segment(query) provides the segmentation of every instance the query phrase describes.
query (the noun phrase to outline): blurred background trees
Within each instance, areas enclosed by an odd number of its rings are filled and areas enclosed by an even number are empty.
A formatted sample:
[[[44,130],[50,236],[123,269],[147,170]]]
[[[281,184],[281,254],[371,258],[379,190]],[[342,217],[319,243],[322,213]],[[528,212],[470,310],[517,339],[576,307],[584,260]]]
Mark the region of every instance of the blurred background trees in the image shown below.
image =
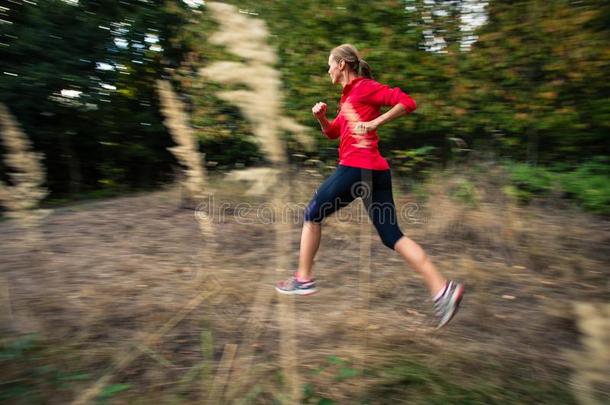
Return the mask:
[[[449,164],[464,163],[463,156],[490,156],[505,163],[514,179],[514,194],[525,200],[556,185],[566,194],[596,212],[609,212],[608,160],[610,113],[610,86],[604,75],[610,70],[609,35],[610,7],[605,2],[557,0],[542,3],[535,0],[506,1],[450,0],[386,0],[366,3],[355,1],[232,1],[244,12],[266,21],[272,34],[272,45],[277,49],[287,114],[316,133],[317,147],[307,157],[335,164],[337,144],[321,136],[309,109],[316,101],[326,101],[333,116],[341,91],[330,84],[327,74],[327,59],[330,48],[347,41],[356,45],[373,68],[375,79],[403,89],[417,100],[419,108],[413,115],[387,125],[380,131],[382,153],[392,160],[393,168],[406,179]],[[250,127],[237,108],[215,97],[220,84],[201,78],[198,70],[214,61],[236,59],[208,41],[209,35],[217,29],[203,1],[176,1],[14,0],[0,2],[0,101],[8,107],[38,151],[44,154],[50,200],[67,199],[153,187],[173,180],[173,166],[178,164],[166,149],[174,144],[163,124],[155,88],[156,79],[170,79],[182,96],[211,170],[260,164],[264,160]],[[287,132],[283,136],[291,153],[301,155],[302,149]],[[10,184],[7,165],[0,162],[0,179]],[[537,184],[548,177],[548,187]]]

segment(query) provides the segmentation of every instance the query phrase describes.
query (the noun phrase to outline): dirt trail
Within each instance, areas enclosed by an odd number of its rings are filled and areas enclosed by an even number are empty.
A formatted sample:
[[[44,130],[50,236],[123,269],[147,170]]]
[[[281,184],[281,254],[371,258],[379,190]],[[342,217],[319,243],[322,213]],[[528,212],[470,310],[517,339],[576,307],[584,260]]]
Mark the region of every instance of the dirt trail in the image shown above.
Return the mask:
[[[258,203],[232,188],[216,190],[216,206],[226,201],[223,220],[216,220],[217,246],[211,257],[201,257],[203,242],[192,210],[178,208],[179,194],[177,189],[72,206],[55,210],[42,225],[45,245],[36,255],[21,240],[21,232],[13,221],[0,222],[0,240],[3,256],[0,273],[9,287],[11,325],[18,332],[34,331],[78,355],[78,364],[88,367],[98,379],[107,373],[112,381],[126,381],[135,385],[128,395],[153,397],[179,388],[187,391],[186,398],[196,399],[206,383],[193,386],[185,379],[192,368],[208,360],[207,374],[212,377],[227,345],[238,345],[225,398],[243,398],[256,384],[271,395],[281,395],[277,299],[293,299],[274,295],[273,281],[290,274],[279,274],[273,267],[275,257],[271,227],[253,211],[237,221],[235,207],[238,202]],[[414,356],[434,365],[443,362],[466,368],[487,357],[503,367],[524,367],[555,378],[566,378],[570,369],[562,352],[580,348],[571,310],[571,301],[608,301],[607,269],[609,224],[551,212],[543,207],[516,213],[522,221],[513,234],[497,236],[493,221],[507,221],[498,208],[492,221],[462,210],[456,215],[432,209],[439,202],[431,199],[426,206],[416,206],[412,197],[396,191],[396,206],[411,206],[410,218],[400,218],[403,231],[422,244],[447,276],[467,281],[467,293],[462,309],[450,327],[439,332],[431,329],[432,311],[422,281],[402,261],[399,256],[382,245],[370,224],[330,221],[324,228],[322,245],[315,265],[321,291],[312,297],[296,299],[299,370],[304,380],[316,382],[329,398],[352,398],[367,387],[366,383],[352,379],[325,385],[324,374],[311,374],[332,356],[370,368],[392,359],[397,354]],[[370,284],[361,285],[360,245],[371,237]],[[314,177],[297,182],[295,201],[304,204],[320,179]],[[294,254],[292,262],[296,269],[301,223],[295,219],[290,236]],[[146,347],[143,342],[173,319],[178,323]],[[207,359],[201,336],[208,330],[213,334],[211,359]],[[210,294],[185,312],[188,303],[206,290]],[[120,361],[133,352],[139,354],[119,367]],[[354,217],[359,217],[358,201],[350,207]],[[501,247],[509,239],[514,245]]]

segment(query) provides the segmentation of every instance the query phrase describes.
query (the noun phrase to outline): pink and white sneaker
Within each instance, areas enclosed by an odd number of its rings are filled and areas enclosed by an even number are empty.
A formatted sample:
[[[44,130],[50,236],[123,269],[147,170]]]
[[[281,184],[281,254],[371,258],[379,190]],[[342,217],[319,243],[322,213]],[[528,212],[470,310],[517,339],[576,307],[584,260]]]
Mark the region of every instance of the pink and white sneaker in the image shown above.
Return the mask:
[[[309,295],[314,294],[317,290],[315,284],[315,279],[311,279],[306,281],[299,281],[294,275],[288,279],[278,282],[275,287],[278,292],[283,294],[294,295]]]
[[[440,297],[434,301],[434,309],[438,320],[437,329],[446,325],[454,317],[457,312],[464,293],[464,288],[463,284],[452,281],[449,281],[445,287]]]

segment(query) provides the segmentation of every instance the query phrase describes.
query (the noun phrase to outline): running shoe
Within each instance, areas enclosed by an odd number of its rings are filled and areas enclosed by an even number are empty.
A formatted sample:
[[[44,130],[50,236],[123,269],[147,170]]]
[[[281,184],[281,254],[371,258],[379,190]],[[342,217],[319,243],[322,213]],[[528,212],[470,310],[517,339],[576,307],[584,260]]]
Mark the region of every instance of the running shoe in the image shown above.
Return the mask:
[[[450,280],[447,284],[443,293],[434,303],[434,309],[438,320],[437,329],[446,325],[454,316],[457,312],[464,293],[464,285]]]
[[[315,286],[315,279],[310,280],[302,282],[297,280],[297,279],[294,275],[288,279],[278,282],[275,287],[278,292],[283,294],[296,295],[309,295],[315,293],[317,290]]]

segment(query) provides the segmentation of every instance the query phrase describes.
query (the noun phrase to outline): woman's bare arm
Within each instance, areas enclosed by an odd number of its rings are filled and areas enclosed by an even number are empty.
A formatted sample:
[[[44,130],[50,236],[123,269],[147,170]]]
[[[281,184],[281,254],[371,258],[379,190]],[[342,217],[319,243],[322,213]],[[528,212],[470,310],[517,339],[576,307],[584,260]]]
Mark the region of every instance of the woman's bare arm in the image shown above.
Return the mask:
[[[402,104],[397,104],[386,112],[375,119],[371,121],[367,122],[361,122],[356,125],[356,132],[359,134],[365,134],[372,131],[377,129],[380,126],[386,123],[394,120],[398,118],[407,114],[407,112]]]
[[[327,106],[324,102],[317,102],[312,109],[313,114],[319,122],[321,126],[322,131],[326,134],[328,129],[331,125],[331,123],[326,116]]]
[[[330,122],[326,116],[319,116],[321,117],[316,117],[319,122],[321,126],[322,131],[326,132],[331,123]]]
[[[394,120],[398,118],[407,114],[407,112],[402,104],[397,104],[385,113],[381,115],[374,120],[373,120],[376,124],[376,128],[386,123]]]

